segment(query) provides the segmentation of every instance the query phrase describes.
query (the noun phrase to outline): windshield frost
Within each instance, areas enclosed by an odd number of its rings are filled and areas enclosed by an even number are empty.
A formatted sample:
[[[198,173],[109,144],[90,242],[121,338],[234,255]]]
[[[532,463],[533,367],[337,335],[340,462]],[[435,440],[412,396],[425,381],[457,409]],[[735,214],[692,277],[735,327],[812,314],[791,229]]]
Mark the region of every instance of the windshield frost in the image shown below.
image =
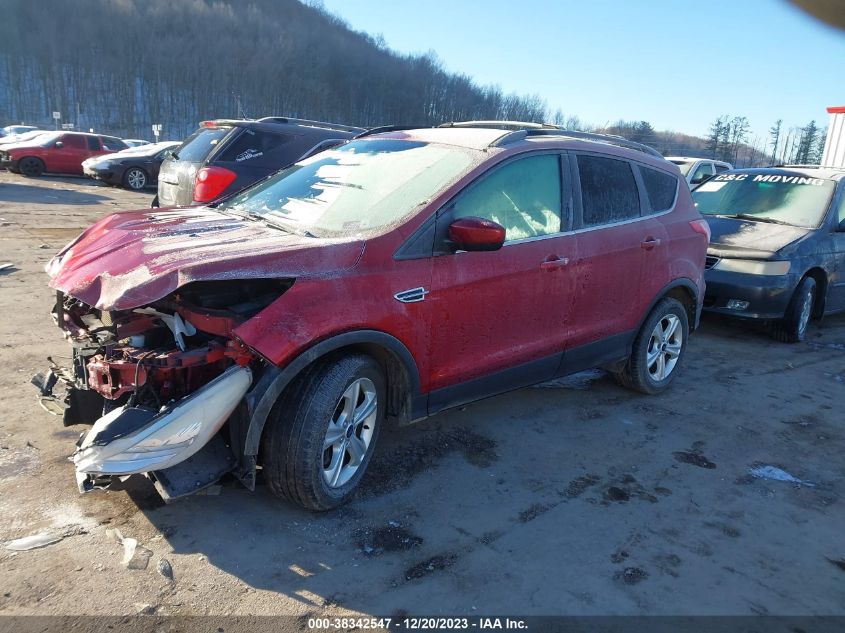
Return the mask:
[[[465,172],[473,161],[473,152],[456,147],[398,140],[373,139],[356,141],[317,154],[282,171],[273,177],[220,205],[219,209],[262,216],[269,222],[287,227],[296,232],[325,236],[338,236],[374,234],[402,221],[446,185]]]
[[[828,207],[835,185],[833,181],[793,174],[743,173],[719,175],[695,189],[692,195],[699,212],[704,215],[746,215],[807,228],[815,228],[820,224]]]

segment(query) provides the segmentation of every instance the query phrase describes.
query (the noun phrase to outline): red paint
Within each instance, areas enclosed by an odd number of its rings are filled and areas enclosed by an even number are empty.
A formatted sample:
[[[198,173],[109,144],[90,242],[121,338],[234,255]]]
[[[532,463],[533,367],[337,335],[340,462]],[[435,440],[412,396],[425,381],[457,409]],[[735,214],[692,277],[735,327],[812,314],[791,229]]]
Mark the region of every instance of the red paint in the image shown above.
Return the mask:
[[[449,227],[450,240],[463,250],[472,251],[489,251],[499,249],[504,243],[506,231],[502,226],[490,220],[477,217],[468,217],[454,221]]]
[[[832,114],[845,113],[845,106],[832,106],[827,108],[827,112]]]
[[[106,149],[98,136],[89,134],[75,133],[66,133],[53,139],[46,148],[37,144],[37,138],[21,143],[17,143],[1,149],[9,155],[11,161],[19,161],[23,158],[32,157],[41,159],[45,165],[45,171],[53,173],[83,174],[81,165],[83,161],[91,157],[104,154],[113,153],[114,150]],[[92,149],[88,139],[95,139],[91,142],[97,147]],[[57,141],[62,143],[62,147],[54,146]]]
[[[51,286],[83,301],[109,310],[124,310],[150,304],[191,281],[277,277],[296,279],[291,289],[246,322],[211,320],[179,309],[181,314],[198,328],[242,343],[240,363],[253,352],[282,367],[317,342],[350,330],[367,329],[386,332],[405,344],[415,360],[424,393],[638,328],[651,303],[672,280],[685,279],[696,285],[703,297],[703,268],[707,239],[696,223],[700,219],[686,187],[681,187],[676,207],[669,213],[618,225],[508,244],[493,252],[464,252],[395,260],[394,255],[414,231],[468,184],[503,159],[537,150],[597,151],[596,143],[551,138],[540,142],[521,141],[484,152],[471,172],[421,207],[418,214],[383,235],[363,241],[352,237],[334,240],[299,237],[205,208],[146,210],[110,215],[91,227],[50,263]],[[666,170],[665,161],[634,151],[600,145],[600,151]],[[420,286],[430,291],[423,302],[401,303],[393,295]],[[463,240],[478,234],[481,227],[458,224],[452,235]],[[397,133],[391,136],[421,140],[435,131]],[[463,132],[467,138],[480,144],[485,139]],[[651,249],[640,247],[651,238]]]

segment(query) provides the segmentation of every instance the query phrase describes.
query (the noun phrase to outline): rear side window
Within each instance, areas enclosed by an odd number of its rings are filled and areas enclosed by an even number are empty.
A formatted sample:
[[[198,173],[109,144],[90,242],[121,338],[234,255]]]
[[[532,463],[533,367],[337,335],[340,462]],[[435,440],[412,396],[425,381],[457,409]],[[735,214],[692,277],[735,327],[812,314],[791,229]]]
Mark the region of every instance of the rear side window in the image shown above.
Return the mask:
[[[177,159],[192,162],[203,162],[211,153],[216,147],[219,142],[231,131],[231,128],[201,128],[185,140],[185,142],[175,151]]]
[[[630,163],[620,160],[588,155],[578,155],[577,160],[581,190],[584,226],[594,226],[616,222],[638,217],[640,213],[639,193]]]
[[[92,151],[99,151],[101,148],[100,144],[100,140],[96,137],[90,137],[85,137],[87,143],[88,149]]]
[[[114,137],[110,137],[102,136],[101,139],[105,148],[109,150],[116,151],[120,151],[129,147],[120,139]]]
[[[259,130],[243,129],[234,141],[228,144],[219,157],[219,161],[264,166],[271,164],[279,168],[285,167],[297,157],[281,161],[278,150],[292,139],[290,135],[276,134]]]
[[[551,234],[561,232],[561,180],[557,155],[541,155],[519,159],[495,169],[486,177],[469,187],[458,199],[453,208],[453,219],[473,216],[488,219],[498,223],[506,229],[506,241]]]
[[[651,211],[655,213],[664,211],[670,209],[674,204],[677,188],[677,180],[673,176],[651,168],[640,166],[640,171],[645,187],[648,199],[651,207]]]
[[[64,147],[68,148],[81,149],[85,149],[86,146],[84,137],[76,135],[65,135],[56,140],[62,143]],[[99,149],[99,143],[96,148]]]

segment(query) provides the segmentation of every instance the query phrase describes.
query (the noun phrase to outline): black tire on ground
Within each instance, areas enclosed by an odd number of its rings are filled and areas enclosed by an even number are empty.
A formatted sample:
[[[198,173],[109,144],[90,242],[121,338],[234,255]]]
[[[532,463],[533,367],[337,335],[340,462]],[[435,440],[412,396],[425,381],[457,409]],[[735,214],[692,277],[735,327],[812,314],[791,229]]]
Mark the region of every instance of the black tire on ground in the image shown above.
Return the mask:
[[[42,160],[36,157],[23,157],[18,163],[18,171],[25,176],[30,177],[40,177],[44,172],[45,166]]]
[[[151,208],[159,208],[159,200],[158,195],[156,195],[151,202],[150,205]]]
[[[386,387],[384,375],[378,363],[370,357],[361,353],[332,358],[312,365],[288,387],[273,407],[262,439],[261,456],[264,478],[273,494],[312,510],[329,510],[349,500],[360,482],[372,456],[385,415]],[[325,459],[335,450],[324,446],[330,421],[335,419],[347,388],[359,379],[369,379],[375,387],[376,399],[376,414],[369,445],[356,471],[343,485],[331,488],[324,477]]]
[[[683,360],[689,335],[689,324],[687,310],[679,301],[668,297],[659,301],[644,322],[633,343],[631,355],[623,369],[613,374],[619,384],[633,390],[650,395],[659,393],[667,389],[673,380]],[[670,355],[673,351],[678,353],[667,373],[660,373],[661,361],[664,369],[671,361]],[[657,333],[660,326],[660,332],[668,332],[674,323],[675,328],[666,340],[661,340]],[[670,352],[660,351],[661,344],[664,351],[668,347]],[[649,358],[657,358],[650,363]]]
[[[128,189],[137,191],[145,188],[148,182],[148,177],[146,173],[143,169],[136,167],[132,167],[127,169],[123,177],[123,186]]]
[[[812,317],[817,291],[816,281],[811,277],[804,277],[796,288],[785,313],[784,318],[772,324],[771,333],[776,340],[787,343],[796,343],[804,340],[808,324]]]

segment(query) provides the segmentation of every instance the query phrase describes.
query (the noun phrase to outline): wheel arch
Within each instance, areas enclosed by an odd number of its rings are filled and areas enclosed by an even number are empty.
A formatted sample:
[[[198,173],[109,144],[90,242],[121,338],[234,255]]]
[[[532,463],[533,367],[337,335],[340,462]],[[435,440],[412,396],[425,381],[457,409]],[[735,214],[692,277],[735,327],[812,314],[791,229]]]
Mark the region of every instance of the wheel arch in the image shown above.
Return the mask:
[[[823,268],[817,266],[808,270],[801,278],[798,283],[800,284],[803,279],[807,277],[812,277],[816,283],[817,289],[813,310],[812,317],[817,319],[823,316],[826,305],[826,301],[828,286],[828,276],[826,272]]]
[[[387,380],[388,392],[387,415],[401,425],[425,415],[425,399],[420,392],[420,378],[416,362],[407,347],[396,338],[384,332],[373,330],[359,330],[341,333],[323,340],[302,352],[282,368],[270,365],[245,398],[248,409],[248,421],[243,443],[243,455],[247,469],[254,467],[266,421],[274,403],[291,382],[308,367],[328,357],[345,352],[359,352],[371,356],[382,366]]]
[[[696,329],[698,325],[699,309],[699,296],[697,287],[690,279],[682,278],[673,281],[662,288],[655,296],[642,316],[637,331],[641,329],[643,324],[659,301],[665,298],[672,298],[677,300],[686,308],[690,330]]]

